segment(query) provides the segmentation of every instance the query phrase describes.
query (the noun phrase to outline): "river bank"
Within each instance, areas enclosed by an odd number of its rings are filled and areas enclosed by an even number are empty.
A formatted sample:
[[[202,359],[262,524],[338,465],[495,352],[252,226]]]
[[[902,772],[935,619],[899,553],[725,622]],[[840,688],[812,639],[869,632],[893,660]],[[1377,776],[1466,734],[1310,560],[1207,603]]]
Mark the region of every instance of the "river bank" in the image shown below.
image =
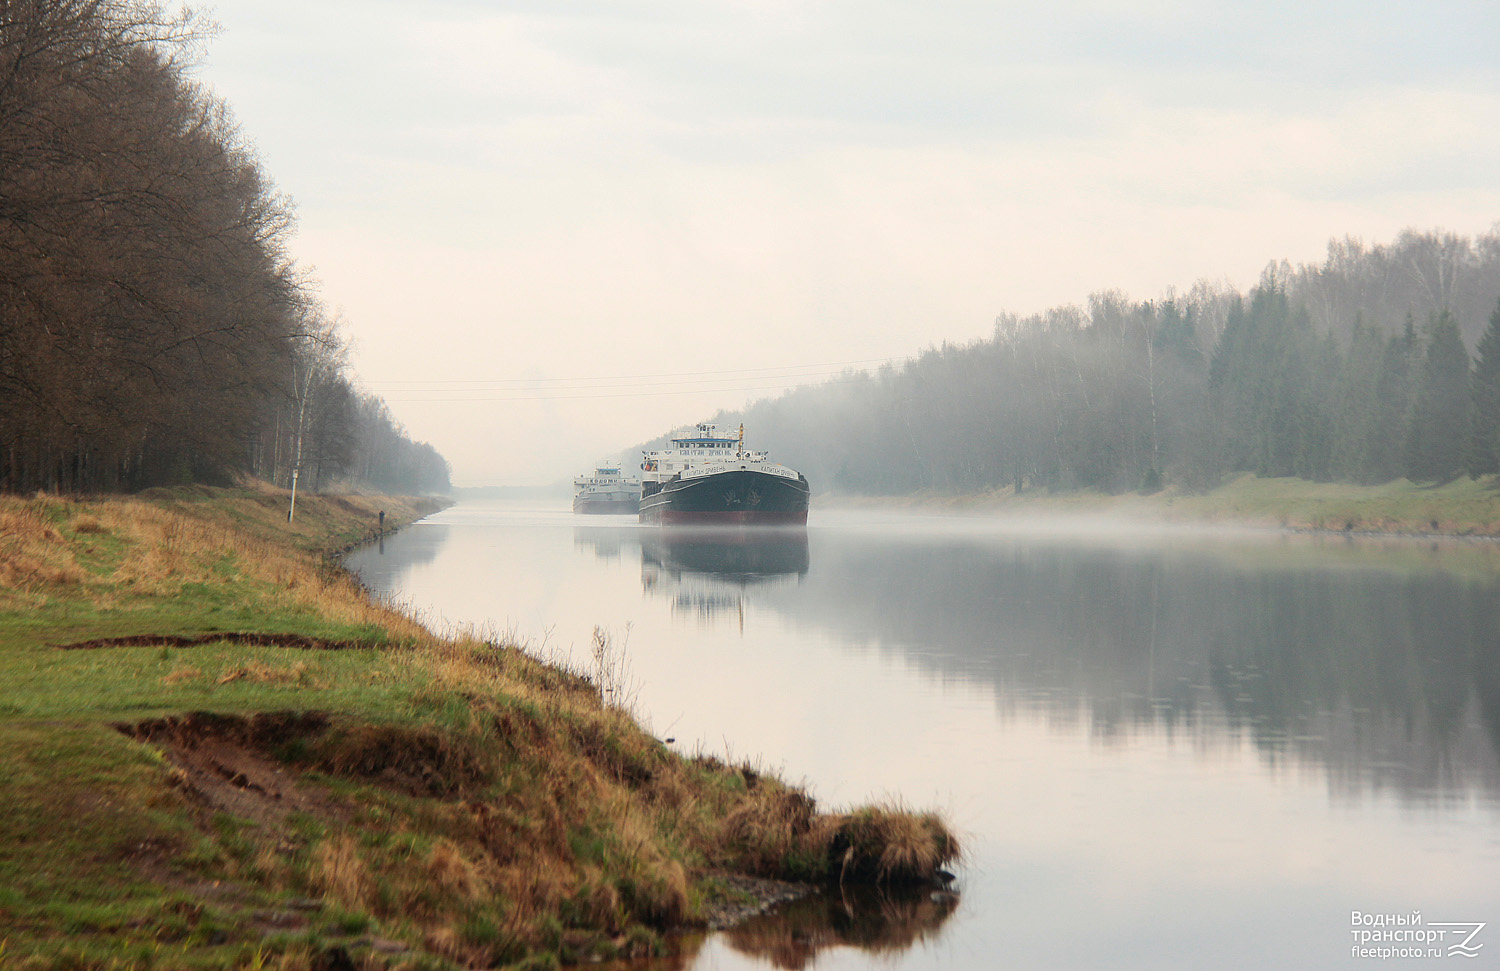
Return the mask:
[[[23,967],[236,968],[541,966],[660,951],[668,931],[707,924],[756,903],[736,874],[815,883],[831,878],[890,883],[930,879],[958,847],[937,816],[880,808],[822,813],[806,793],[750,766],[676,755],[611,702],[607,676],[545,666],[511,645],[476,636],[439,637],[368,595],[325,554],[370,534],[384,509],[391,528],[440,508],[435,500],[301,496],[291,526],[278,490],[189,488],[118,499],[0,498],[0,828],[0,962]]]
[[[1466,477],[1442,484],[1414,483],[1404,479],[1373,486],[1315,482],[1293,478],[1263,478],[1245,473],[1206,493],[1171,487],[1152,494],[1109,494],[1083,490],[1050,492],[1039,489],[1017,493],[1011,488],[982,493],[958,495],[929,492],[894,498],[839,496],[818,497],[827,505],[856,507],[887,506],[1022,516],[1102,516],[1146,522],[1183,524],[1204,523],[1232,526],[1371,535],[1484,537],[1500,539],[1500,484],[1493,475],[1474,480]]]

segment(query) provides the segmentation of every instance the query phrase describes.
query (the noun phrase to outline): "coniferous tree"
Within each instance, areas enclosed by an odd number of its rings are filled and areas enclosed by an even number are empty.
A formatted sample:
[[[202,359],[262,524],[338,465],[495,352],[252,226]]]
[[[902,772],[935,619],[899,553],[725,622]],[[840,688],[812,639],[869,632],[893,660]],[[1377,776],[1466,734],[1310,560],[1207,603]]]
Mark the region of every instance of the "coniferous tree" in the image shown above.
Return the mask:
[[[1471,383],[1470,438],[1467,467],[1472,476],[1500,473],[1500,303],[1489,318],[1489,325],[1477,347],[1477,360]]]
[[[1384,482],[1404,476],[1407,472],[1406,449],[1412,418],[1421,350],[1413,315],[1407,314],[1402,332],[1388,340],[1383,356],[1377,396],[1379,413],[1377,423],[1380,433],[1373,447],[1370,462],[1373,482]]]
[[[1462,341],[1457,323],[1450,313],[1442,311],[1432,320],[1425,358],[1419,379],[1414,410],[1407,443],[1407,475],[1414,480],[1445,480],[1465,470],[1469,407],[1470,359]]]
[[[1222,416],[1228,468],[1272,476],[1300,475],[1311,478],[1327,478],[1329,463],[1329,396],[1323,388],[1322,371],[1336,366],[1337,348],[1314,335],[1305,311],[1292,307],[1285,292],[1269,274],[1251,296],[1250,307],[1232,309],[1211,367],[1210,381],[1218,413]]]
[[[1335,388],[1333,438],[1331,473],[1334,477],[1364,483],[1381,482],[1379,459],[1382,439],[1389,432],[1382,426],[1383,410],[1380,396],[1382,368],[1386,355],[1386,342],[1378,331],[1364,322],[1360,313],[1356,315],[1349,352],[1343,361]]]

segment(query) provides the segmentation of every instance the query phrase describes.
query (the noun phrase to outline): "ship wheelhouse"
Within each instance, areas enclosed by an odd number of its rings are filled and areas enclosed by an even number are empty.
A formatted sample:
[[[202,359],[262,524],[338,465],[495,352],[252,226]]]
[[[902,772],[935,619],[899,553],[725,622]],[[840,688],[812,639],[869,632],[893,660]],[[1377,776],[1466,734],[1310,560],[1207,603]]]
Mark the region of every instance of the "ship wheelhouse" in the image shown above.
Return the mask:
[[[706,423],[697,426],[698,435],[670,439],[670,447],[646,452],[641,467],[643,474],[643,496],[658,492],[661,484],[673,476],[691,469],[718,462],[749,459],[751,454],[744,451],[742,441],[743,429],[739,438],[715,435],[717,425]],[[758,453],[757,460],[763,460],[765,453]]]

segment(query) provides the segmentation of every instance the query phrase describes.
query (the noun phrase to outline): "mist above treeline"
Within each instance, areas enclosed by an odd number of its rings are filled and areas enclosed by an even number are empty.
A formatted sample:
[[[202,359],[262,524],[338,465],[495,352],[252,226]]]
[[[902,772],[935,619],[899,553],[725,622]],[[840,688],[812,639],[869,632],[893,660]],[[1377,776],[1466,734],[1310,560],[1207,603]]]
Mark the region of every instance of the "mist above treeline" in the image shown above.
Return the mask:
[[[168,14],[159,5],[118,0],[17,0],[0,5],[0,491],[106,491],[194,481],[215,483],[243,473],[286,485],[300,460],[303,485],[318,488],[344,483],[410,493],[446,490],[448,463],[429,445],[412,441],[381,399],[361,391],[346,370],[346,347],[337,319],[317,299],[315,281],[287,255],[294,210],[262,168],[222,102],[192,81],[187,70],[206,25],[190,13]]]
[[[816,490],[875,495],[1087,488],[1116,492],[1177,486],[1206,490],[1236,472],[1371,484],[1402,478],[1433,482],[1500,471],[1500,231],[1499,227],[1477,238],[1408,229],[1390,244],[1366,246],[1352,239],[1335,240],[1320,264],[1271,263],[1249,293],[1208,281],[1143,302],[1112,290],[1031,316],[1000,315],[991,338],[930,349],[900,365],[846,375],[713,417],[723,427],[746,426],[746,442],[807,475]]]

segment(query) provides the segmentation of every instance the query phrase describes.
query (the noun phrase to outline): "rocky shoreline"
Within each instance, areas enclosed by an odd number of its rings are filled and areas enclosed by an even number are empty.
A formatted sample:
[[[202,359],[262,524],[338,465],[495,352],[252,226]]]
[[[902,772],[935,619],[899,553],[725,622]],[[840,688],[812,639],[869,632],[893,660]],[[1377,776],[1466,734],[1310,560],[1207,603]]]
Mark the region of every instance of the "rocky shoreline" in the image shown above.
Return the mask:
[[[728,895],[711,906],[705,916],[707,929],[714,931],[728,929],[769,911],[778,905],[803,898],[816,891],[811,885],[736,874],[718,873],[713,878],[729,891]]]

